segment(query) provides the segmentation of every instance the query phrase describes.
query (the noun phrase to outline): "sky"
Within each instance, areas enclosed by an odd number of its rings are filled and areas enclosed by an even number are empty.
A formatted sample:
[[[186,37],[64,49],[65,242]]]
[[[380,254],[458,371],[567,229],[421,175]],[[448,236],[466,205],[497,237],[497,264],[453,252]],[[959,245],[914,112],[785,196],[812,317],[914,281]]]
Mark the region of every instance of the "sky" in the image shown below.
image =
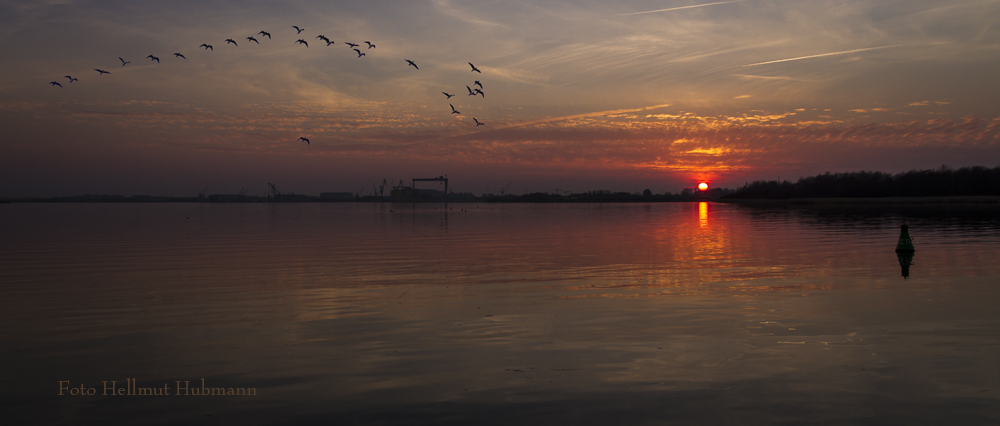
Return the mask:
[[[373,183],[449,175],[449,190],[481,194],[506,188],[513,193],[598,190],[676,192],[705,180],[713,187],[735,187],[757,180],[792,180],[821,173],[869,170],[893,173],[926,168],[1000,165],[1000,0],[912,0],[570,1],[492,2],[475,0],[351,1],[168,1],[0,1],[0,197],[96,194],[193,196],[199,192],[264,194],[269,182],[282,191],[303,194],[346,191],[370,195]],[[475,81],[482,85],[482,95],[468,95]]]

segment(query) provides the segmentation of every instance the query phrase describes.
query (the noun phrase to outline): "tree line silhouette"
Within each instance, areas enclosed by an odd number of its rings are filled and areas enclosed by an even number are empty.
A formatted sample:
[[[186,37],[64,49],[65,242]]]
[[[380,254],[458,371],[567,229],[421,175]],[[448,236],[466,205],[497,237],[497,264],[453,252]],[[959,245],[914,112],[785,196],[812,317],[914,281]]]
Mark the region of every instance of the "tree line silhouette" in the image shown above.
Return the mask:
[[[896,174],[866,171],[838,173],[827,173],[815,176],[801,178],[795,183],[787,181],[755,181],[740,188],[734,193],[722,198],[731,199],[836,198],[840,197],[859,198],[891,197],[972,196],[1000,196],[1000,166],[990,168],[979,166],[954,169],[943,165],[940,169],[913,170]]]

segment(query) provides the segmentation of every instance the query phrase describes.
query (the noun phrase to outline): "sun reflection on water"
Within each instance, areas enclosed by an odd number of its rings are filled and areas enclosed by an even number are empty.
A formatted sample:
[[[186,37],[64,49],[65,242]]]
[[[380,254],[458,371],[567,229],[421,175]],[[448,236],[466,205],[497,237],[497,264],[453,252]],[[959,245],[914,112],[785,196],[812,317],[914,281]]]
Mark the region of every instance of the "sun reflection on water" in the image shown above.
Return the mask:
[[[708,228],[708,202],[699,202],[699,223],[702,228]]]

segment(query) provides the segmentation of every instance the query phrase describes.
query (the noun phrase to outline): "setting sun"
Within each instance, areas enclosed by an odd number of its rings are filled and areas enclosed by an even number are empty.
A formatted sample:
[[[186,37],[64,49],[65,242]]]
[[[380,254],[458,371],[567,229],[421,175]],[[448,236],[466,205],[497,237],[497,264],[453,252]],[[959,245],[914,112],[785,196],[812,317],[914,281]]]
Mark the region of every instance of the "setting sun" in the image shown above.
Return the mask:
[[[708,189],[708,184],[704,182],[698,184],[698,189],[702,191],[704,191]]]

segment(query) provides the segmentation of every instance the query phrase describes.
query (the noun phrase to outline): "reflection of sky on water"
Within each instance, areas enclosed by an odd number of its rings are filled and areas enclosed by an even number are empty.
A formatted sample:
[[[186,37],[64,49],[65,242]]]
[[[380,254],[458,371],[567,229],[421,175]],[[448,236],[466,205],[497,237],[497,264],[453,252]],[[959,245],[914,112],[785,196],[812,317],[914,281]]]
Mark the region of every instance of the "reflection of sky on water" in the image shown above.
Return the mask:
[[[716,204],[681,203],[648,205],[437,205],[318,204],[314,205],[13,205],[3,208],[3,270],[2,358],[25,368],[3,372],[9,407],[56,407],[40,418],[117,419],[125,412],[152,422],[202,421],[210,414],[257,424],[279,418],[302,422],[335,417],[350,423],[393,422],[550,421],[655,423],[670,420],[760,423],[807,423],[817,418],[900,423],[962,418],[969,425],[997,421],[998,353],[996,299],[998,223],[982,212],[914,215],[881,212],[752,208]],[[227,386],[256,386],[262,397],[255,401],[60,399],[52,396],[57,379],[96,383],[130,377],[151,383],[201,379]],[[903,219],[910,224],[917,250],[909,279],[904,281],[893,248]]]

